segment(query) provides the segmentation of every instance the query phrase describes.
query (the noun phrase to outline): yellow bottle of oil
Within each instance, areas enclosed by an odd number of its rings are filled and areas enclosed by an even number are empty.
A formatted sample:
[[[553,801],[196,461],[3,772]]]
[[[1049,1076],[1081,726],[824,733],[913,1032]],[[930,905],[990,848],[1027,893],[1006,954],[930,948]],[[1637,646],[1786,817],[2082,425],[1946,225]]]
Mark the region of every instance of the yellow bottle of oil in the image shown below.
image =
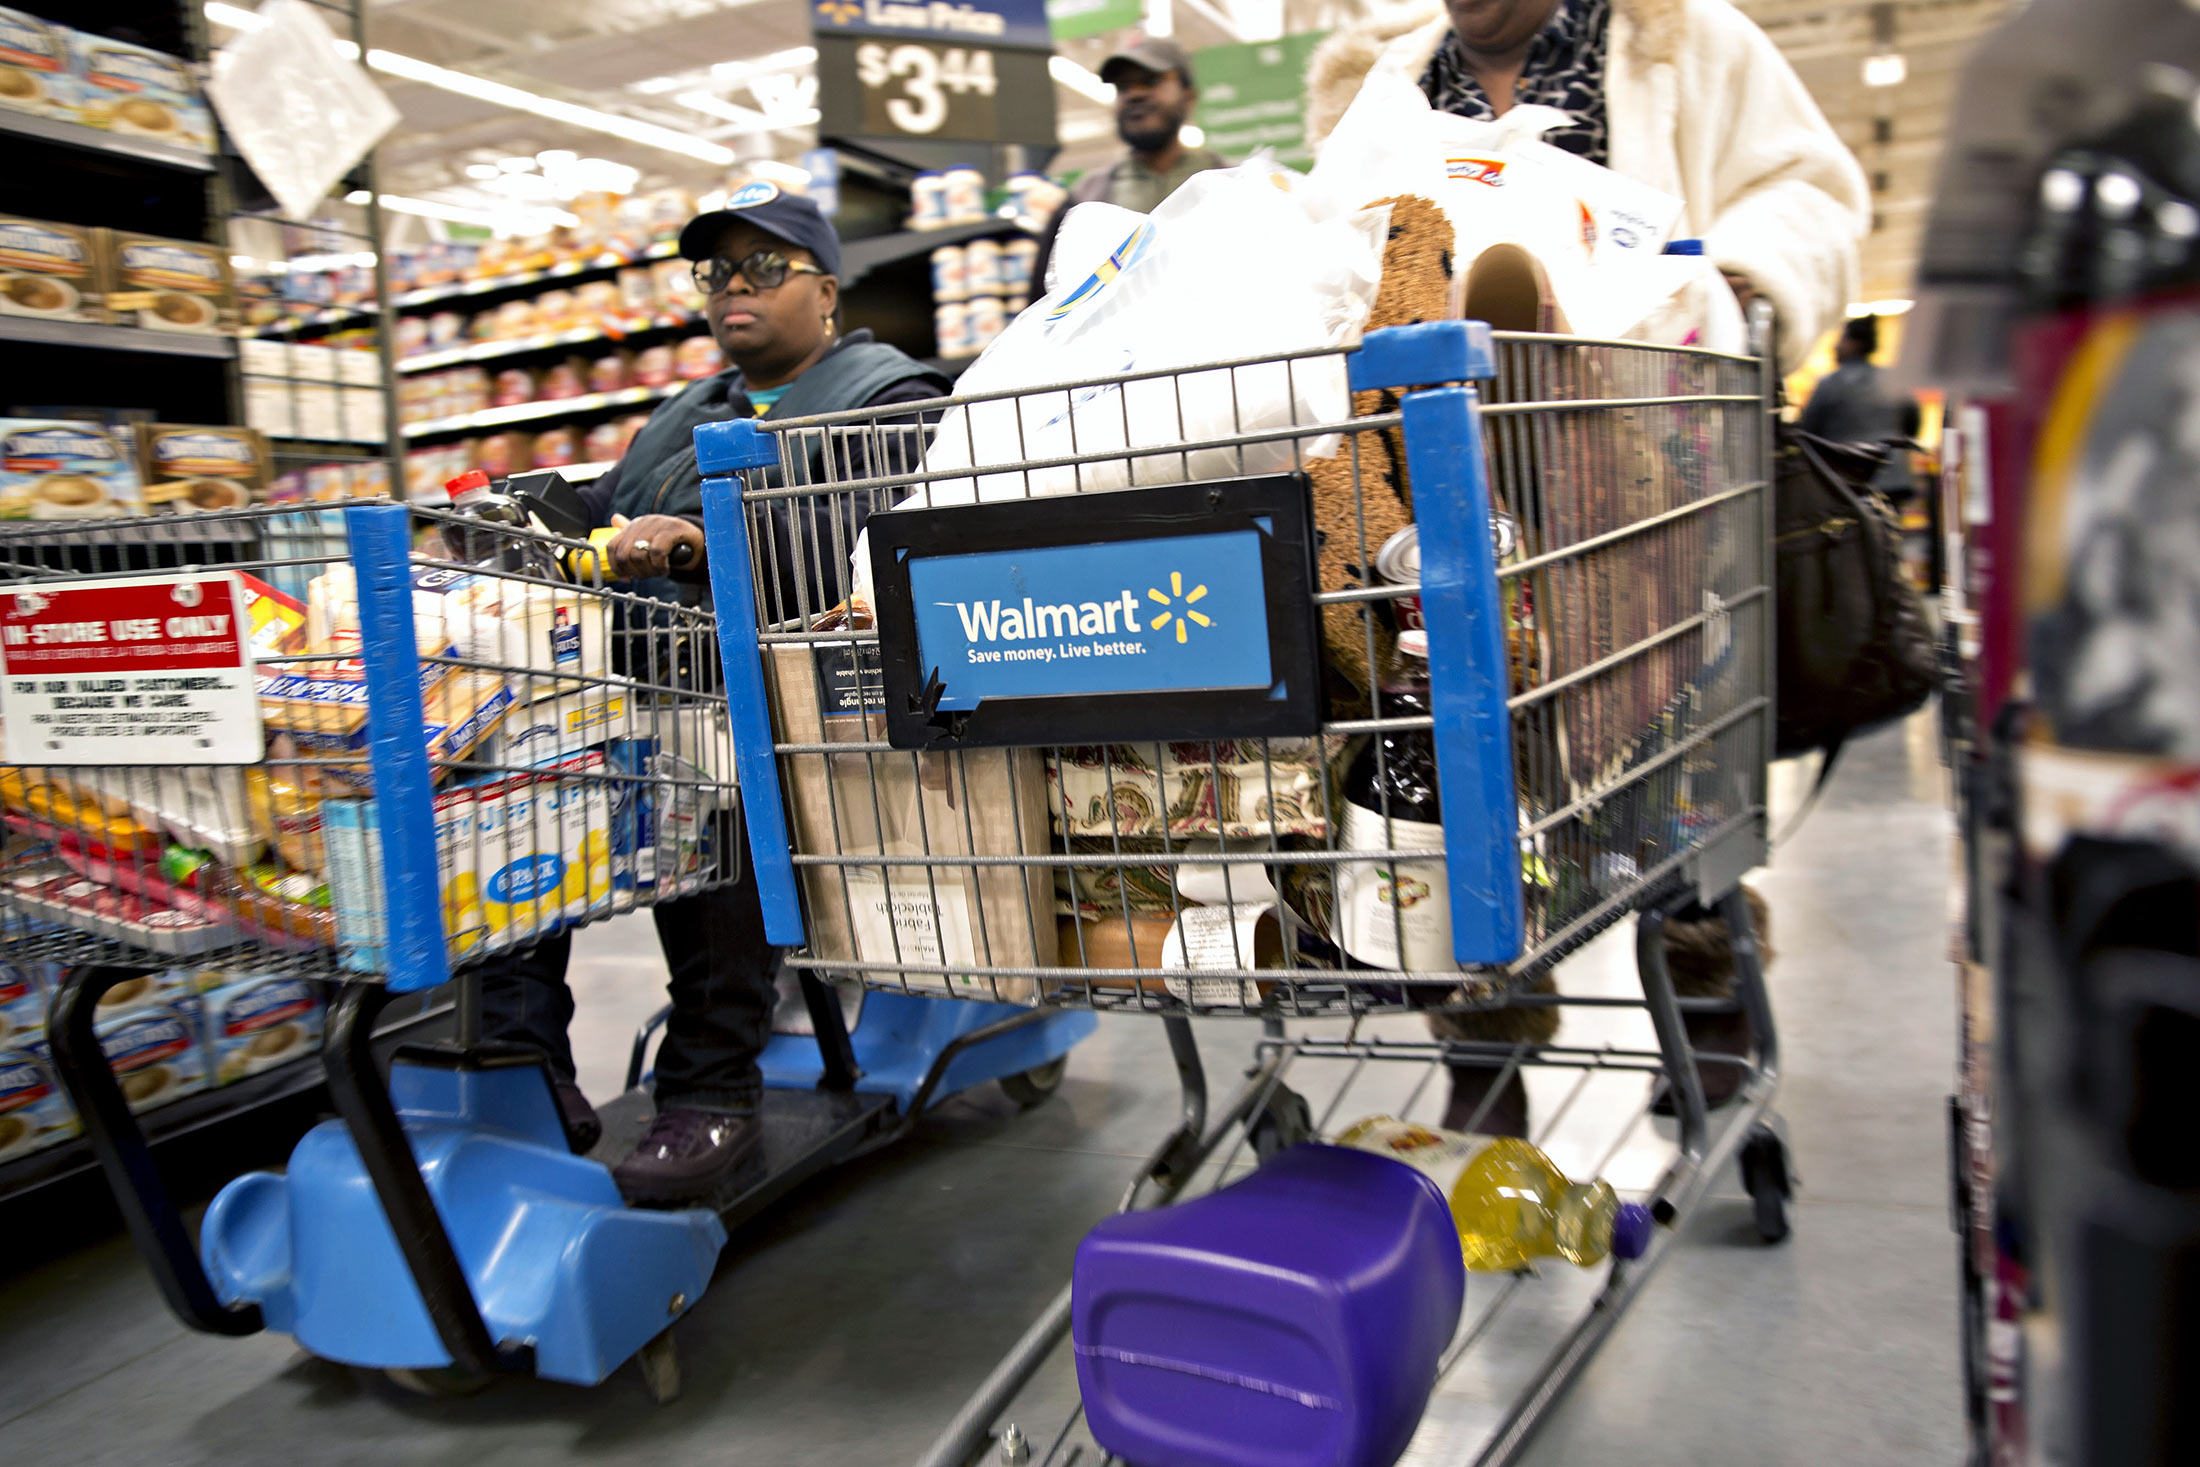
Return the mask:
[[[1469,1271],[1516,1272],[1541,1257],[1556,1257],[1589,1267],[1610,1256],[1631,1260],[1646,1251],[1653,1225],[1648,1208],[1619,1201],[1610,1184],[1569,1182],[1544,1153],[1523,1140],[1443,1131],[1377,1114],[1354,1123],[1337,1135],[1332,1144],[1386,1155],[1429,1176],[1447,1200]]]

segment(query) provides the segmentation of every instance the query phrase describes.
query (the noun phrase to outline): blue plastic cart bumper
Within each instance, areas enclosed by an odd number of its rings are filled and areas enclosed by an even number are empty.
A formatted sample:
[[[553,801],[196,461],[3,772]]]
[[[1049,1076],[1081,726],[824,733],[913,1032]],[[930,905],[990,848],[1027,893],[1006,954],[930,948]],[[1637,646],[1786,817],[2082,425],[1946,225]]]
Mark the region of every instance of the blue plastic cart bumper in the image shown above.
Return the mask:
[[[859,1093],[891,1095],[905,1114],[914,1101],[932,1064],[952,1041],[992,1023],[1030,1011],[1014,1005],[877,991],[868,993],[851,1040],[861,1076],[855,1087]],[[1061,1057],[1097,1029],[1097,1015],[1087,1010],[1058,1010],[1041,1019],[970,1047],[951,1060],[932,1096],[936,1099],[1047,1064]],[[822,1064],[815,1039],[805,1035],[777,1035],[770,1042],[760,1059],[767,1087],[782,1089],[814,1089],[822,1076]]]
[[[578,1384],[597,1384],[695,1303],[708,1285],[727,1234],[712,1212],[629,1210],[604,1165],[570,1154],[543,1072],[534,1067],[453,1070],[397,1062],[390,1085],[419,1165],[493,1339],[533,1344],[538,1376]],[[370,1368],[436,1368],[449,1363],[350,1135],[340,1122],[329,1121],[309,1132],[292,1154],[287,1174],[251,1173],[226,1186],[208,1209],[201,1235],[201,1257],[221,1299],[258,1303],[268,1325],[322,1358]]]

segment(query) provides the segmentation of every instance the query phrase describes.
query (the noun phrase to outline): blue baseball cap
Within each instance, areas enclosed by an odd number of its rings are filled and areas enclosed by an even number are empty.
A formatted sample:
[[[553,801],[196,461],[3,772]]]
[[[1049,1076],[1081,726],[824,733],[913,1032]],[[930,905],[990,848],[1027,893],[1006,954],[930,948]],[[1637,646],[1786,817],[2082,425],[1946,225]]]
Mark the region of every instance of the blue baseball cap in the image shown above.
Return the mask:
[[[826,272],[838,276],[841,265],[840,242],[834,228],[810,198],[787,192],[768,180],[754,180],[735,190],[722,208],[697,215],[684,226],[677,242],[681,256],[695,262],[714,254],[723,231],[732,223],[745,222],[782,241],[809,251]]]

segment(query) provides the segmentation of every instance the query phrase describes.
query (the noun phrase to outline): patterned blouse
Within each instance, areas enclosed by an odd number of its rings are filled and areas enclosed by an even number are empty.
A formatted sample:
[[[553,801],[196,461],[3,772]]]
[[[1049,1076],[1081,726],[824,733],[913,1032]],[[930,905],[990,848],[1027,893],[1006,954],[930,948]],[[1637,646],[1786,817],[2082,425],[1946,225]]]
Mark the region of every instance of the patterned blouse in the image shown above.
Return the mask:
[[[1609,163],[1608,112],[1604,83],[1612,0],[1562,0],[1551,20],[1532,42],[1514,89],[1514,105],[1539,104],[1570,112],[1573,123],[1544,132],[1543,140],[1602,165]],[[1418,83],[1437,110],[1474,120],[1492,120],[1497,115],[1484,90],[1472,74],[1455,31],[1448,33]]]

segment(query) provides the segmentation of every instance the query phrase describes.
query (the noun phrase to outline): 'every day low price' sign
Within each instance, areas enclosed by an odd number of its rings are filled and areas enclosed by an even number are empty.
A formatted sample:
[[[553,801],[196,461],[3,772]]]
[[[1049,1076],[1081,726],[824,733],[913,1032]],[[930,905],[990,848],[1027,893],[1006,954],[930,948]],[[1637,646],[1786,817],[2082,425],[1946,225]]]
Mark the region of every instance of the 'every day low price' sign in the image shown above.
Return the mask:
[[[246,764],[258,761],[264,748],[260,712],[236,579],[229,573],[195,572],[0,592],[0,717],[4,717],[6,762],[25,766]]]

